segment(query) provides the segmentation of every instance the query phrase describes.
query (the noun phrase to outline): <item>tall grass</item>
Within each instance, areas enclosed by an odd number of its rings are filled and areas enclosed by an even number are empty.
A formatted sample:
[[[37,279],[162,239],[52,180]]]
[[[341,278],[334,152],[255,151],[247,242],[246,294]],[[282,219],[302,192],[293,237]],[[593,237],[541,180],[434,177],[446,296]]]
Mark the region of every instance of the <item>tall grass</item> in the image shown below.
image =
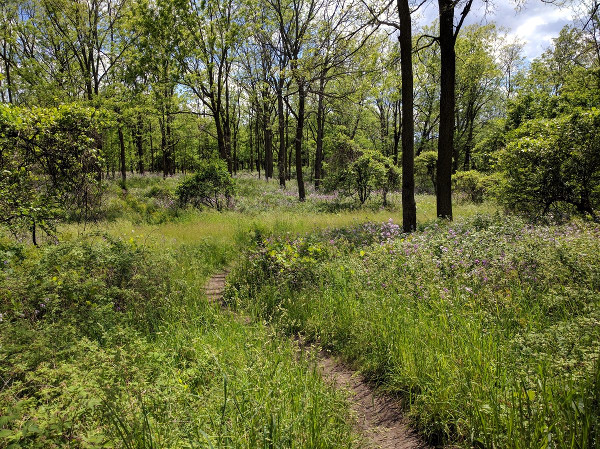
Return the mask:
[[[410,236],[400,235],[395,225],[357,227],[349,230],[305,237],[271,238],[261,240],[233,275],[228,300],[275,324],[289,333],[299,332],[338,352],[387,390],[403,397],[415,425],[432,443],[474,447],[530,448],[534,447],[595,448],[600,446],[599,384],[600,332],[600,228],[583,224],[532,227],[516,221],[477,217],[464,223],[433,225]]]
[[[190,447],[238,448],[263,447],[352,448],[357,444],[350,427],[351,421],[343,396],[322,382],[310,354],[300,354],[295,344],[274,334],[270,328],[260,324],[249,326],[205,300],[204,284],[209,274],[231,259],[231,250],[219,244],[203,241],[164,248],[158,242],[116,239],[109,236],[94,236],[39,249],[4,243],[1,249],[0,292],[2,311],[0,326],[0,375],[3,381],[0,390],[0,447],[120,447],[129,448]]]
[[[257,322],[249,326],[205,301],[204,284],[209,275],[239,257],[240,251],[260,235],[301,233],[399,217],[398,204],[384,210],[375,200],[362,210],[309,189],[308,201],[299,205],[293,186],[282,192],[274,183],[240,178],[235,209],[223,213],[178,208],[172,195],[179,179],[162,180],[157,177],[131,177],[124,192],[117,184],[110,184],[97,222],[89,224],[63,223],[59,228],[59,244],[51,238],[38,248],[0,238],[0,446],[41,448],[52,447],[256,447],[347,448],[360,446],[350,428],[351,420],[344,398],[321,381],[310,354],[301,355],[294,344],[278,336],[272,328]],[[434,198],[425,196],[419,198],[419,221],[433,217]],[[494,205],[472,206],[460,205],[456,213],[469,215],[483,208],[493,210]]]

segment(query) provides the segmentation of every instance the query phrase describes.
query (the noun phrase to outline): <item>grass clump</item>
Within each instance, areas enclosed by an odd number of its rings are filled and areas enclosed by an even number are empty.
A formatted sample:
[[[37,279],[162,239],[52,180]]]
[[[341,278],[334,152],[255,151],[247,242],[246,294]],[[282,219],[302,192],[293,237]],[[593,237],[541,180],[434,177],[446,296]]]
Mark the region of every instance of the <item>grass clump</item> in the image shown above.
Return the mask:
[[[456,224],[434,223],[411,235],[402,235],[393,223],[373,224],[307,237],[264,238],[257,241],[248,258],[234,274],[228,293],[229,301],[273,322],[289,333],[299,332],[344,356],[384,388],[404,398],[414,423],[433,443],[475,447],[560,447],[595,448],[600,444],[600,343],[600,227],[578,222],[559,226],[533,226],[503,217],[480,216]]]

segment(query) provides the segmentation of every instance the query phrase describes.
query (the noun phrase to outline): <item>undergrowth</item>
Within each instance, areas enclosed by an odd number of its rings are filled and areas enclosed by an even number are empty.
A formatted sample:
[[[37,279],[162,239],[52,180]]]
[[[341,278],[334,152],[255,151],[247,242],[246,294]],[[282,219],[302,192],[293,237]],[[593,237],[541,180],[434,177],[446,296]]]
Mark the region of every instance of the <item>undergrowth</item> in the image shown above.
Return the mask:
[[[273,323],[289,334],[299,333],[339,353],[386,390],[403,398],[415,426],[433,443],[466,447],[551,448],[600,448],[600,272],[600,227],[583,223],[548,226],[530,226],[513,218],[481,216],[457,223],[435,223],[407,236],[391,221],[380,225],[366,224],[338,231],[327,231],[304,236],[257,236],[255,244],[231,277],[227,293],[229,302]]]
[[[37,249],[3,241],[0,247],[0,446],[14,448],[92,447],[155,448],[237,448],[266,447],[349,448],[355,445],[343,397],[322,383],[310,355],[300,355],[296,346],[260,324],[247,326],[206,301],[202,287],[209,274],[229,261],[231,249],[205,241],[165,248],[157,244],[145,246],[133,238],[126,241],[100,234]]]

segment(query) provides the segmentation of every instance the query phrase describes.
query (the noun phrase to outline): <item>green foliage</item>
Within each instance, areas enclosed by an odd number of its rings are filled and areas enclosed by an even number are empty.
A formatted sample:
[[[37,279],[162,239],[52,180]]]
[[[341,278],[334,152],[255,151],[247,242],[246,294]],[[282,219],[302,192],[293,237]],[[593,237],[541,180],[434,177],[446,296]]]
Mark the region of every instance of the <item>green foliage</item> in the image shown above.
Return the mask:
[[[33,248],[0,241],[0,377],[4,380],[0,393],[0,447],[71,447],[75,448],[186,447],[275,447],[344,448],[355,447],[344,398],[322,382],[309,353],[299,357],[296,344],[276,337],[270,329],[258,324],[248,326],[206,301],[203,290],[206,277],[232,257],[232,246],[203,242],[168,248],[161,244],[142,246],[146,239],[137,235],[126,241],[101,237],[79,239],[46,248]]]
[[[327,170],[326,186],[330,190],[339,190],[342,195],[350,197],[356,196],[362,205],[367,201],[374,190],[380,190],[385,204],[387,199],[387,193],[399,186],[401,176],[400,172],[391,159],[374,150],[367,150],[360,148],[356,143],[342,136],[336,143],[335,153],[326,166]]]
[[[496,175],[487,175],[474,170],[456,172],[452,177],[454,192],[465,195],[469,200],[475,203],[481,203],[491,194],[492,194],[499,181],[499,177]]]
[[[422,190],[431,191],[432,187],[434,193],[436,189],[436,177],[437,155],[437,151],[425,151],[415,158],[415,173],[418,184],[420,185]],[[430,183],[431,187],[426,184]]]
[[[578,109],[588,110],[597,106],[600,99],[598,85],[598,68],[597,49],[592,39],[587,39],[584,33],[570,26],[565,26],[560,32],[559,36],[553,40],[554,45],[531,63],[531,67],[523,80],[517,96],[509,101],[507,115],[507,125],[509,129],[517,128],[529,120],[538,119],[552,119],[571,114]]]
[[[368,232],[374,237],[366,239],[358,229],[322,234],[321,241],[311,243],[328,256],[310,267],[311,281],[293,290],[273,265],[273,256],[259,248],[251,252],[249,260],[232,274],[238,304],[294,334],[301,332],[308,341],[314,341],[341,354],[386,389],[404,397],[414,423],[433,443],[464,447],[499,447],[520,448],[543,447],[551,440],[556,447],[596,448],[599,444],[600,418],[597,402],[600,391],[600,264],[596,256],[600,250],[600,228],[589,224],[573,223],[564,226],[536,227],[502,217],[479,216],[467,222],[441,226],[436,223],[408,236],[391,232],[389,227],[372,225]]]
[[[1,221],[16,233],[22,226],[35,232],[35,226],[52,233],[56,219],[69,213],[80,219],[89,219],[100,200],[100,170],[101,156],[98,149],[98,132],[101,121],[100,112],[73,104],[62,106],[56,109],[24,108],[0,105],[0,208],[4,211]]]
[[[478,136],[478,140],[473,149],[472,162],[472,166],[477,168],[478,171],[489,173],[495,171],[499,152],[506,146],[506,119],[502,118],[500,119],[490,120],[483,128]]]
[[[98,321],[99,316],[111,310],[125,313],[138,324],[145,326],[154,326],[161,316],[163,306],[156,302],[162,295],[166,295],[170,287],[169,279],[160,275],[170,269],[169,261],[154,257],[151,261],[147,252],[132,240],[128,243],[104,235],[99,239],[91,239],[45,247],[39,251],[29,250],[29,256],[22,262],[11,260],[5,261],[0,287],[1,307],[5,319],[10,321],[24,319],[34,322],[41,320],[59,321],[73,319],[83,326],[81,331],[91,338],[102,334],[102,320]]]
[[[184,206],[189,204],[195,207],[205,206],[215,208],[219,211],[230,205],[231,198],[234,193],[234,182],[227,169],[226,163],[220,160],[202,162],[198,167],[196,173],[192,176],[185,179],[179,184],[176,190],[176,195],[179,199],[180,205]]]
[[[593,109],[589,111],[583,111],[553,119],[539,119],[526,122],[512,133],[510,141],[501,157],[500,166],[506,179],[502,186],[501,199],[509,209],[521,211],[532,216],[546,215],[555,206],[569,206],[580,214],[586,214],[597,220],[596,210],[600,204],[600,151],[600,111]]]

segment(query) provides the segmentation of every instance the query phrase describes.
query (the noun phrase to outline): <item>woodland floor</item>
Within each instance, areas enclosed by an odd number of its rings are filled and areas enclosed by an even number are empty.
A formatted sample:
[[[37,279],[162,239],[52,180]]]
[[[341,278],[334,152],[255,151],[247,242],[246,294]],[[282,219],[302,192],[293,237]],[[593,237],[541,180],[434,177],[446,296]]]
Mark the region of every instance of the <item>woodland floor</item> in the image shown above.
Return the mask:
[[[364,438],[366,447],[374,449],[424,449],[429,448],[408,425],[407,421],[397,400],[389,396],[376,392],[372,385],[364,379],[360,373],[337,360],[335,356],[323,350],[318,353],[317,361],[320,373],[326,382],[338,389],[346,392],[350,406],[355,415],[355,431]],[[229,270],[225,269],[212,275],[207,282],[205,291],[208,301],[217,302],[224,306],[222,298]],[[249,322],[249,318],[245,316],[244,321]]]

